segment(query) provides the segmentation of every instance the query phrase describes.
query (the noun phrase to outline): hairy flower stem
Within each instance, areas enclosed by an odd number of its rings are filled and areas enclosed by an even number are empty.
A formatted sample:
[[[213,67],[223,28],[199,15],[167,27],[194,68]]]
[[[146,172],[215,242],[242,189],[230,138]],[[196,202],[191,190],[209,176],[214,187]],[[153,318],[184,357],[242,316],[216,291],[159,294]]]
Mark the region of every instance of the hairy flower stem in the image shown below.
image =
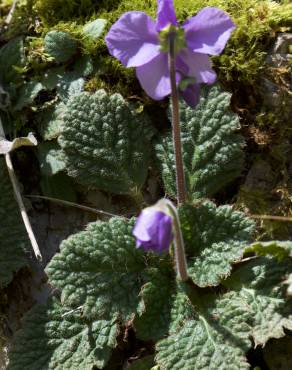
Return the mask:
[[[177,211],[175,207],[170,201],[166,200],[166,205],[173,219],[174,235],[174,248],[176,264],[177,275],[178,279],[184,282],[188,280],[189,278],[187,270],[187,266],[185,254],[184,244],[179,217]]]
[[[186,202],[186,194],[185,179],[183,165],[181,143],[180,123],[179,118],[179,101],[178,92],[176,84],[175,61],[175,34],[170,32],[169,37],[169,64],[170,74],[171,88],[172,110],[172,130],[173,140],[175,159],[176,175],[177,197],[178,204],[182,204]]]

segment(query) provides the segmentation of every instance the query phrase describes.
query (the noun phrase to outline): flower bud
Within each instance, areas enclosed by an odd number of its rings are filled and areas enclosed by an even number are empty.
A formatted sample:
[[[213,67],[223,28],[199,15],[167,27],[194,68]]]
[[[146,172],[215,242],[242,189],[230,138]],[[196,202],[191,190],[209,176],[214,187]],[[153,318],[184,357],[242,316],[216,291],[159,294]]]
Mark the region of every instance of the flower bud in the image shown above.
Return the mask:
[[[136,224],[134,228],[133,233],[136,239],[136,244],[137,248],[142,248],[146,251],[153,251],[157,253],[167,252],[171,243],[173,239],[173,235],[172,228],[173,220],[169,213],[162,199],[153,206],[145,208],[141,213],[138,218]]]

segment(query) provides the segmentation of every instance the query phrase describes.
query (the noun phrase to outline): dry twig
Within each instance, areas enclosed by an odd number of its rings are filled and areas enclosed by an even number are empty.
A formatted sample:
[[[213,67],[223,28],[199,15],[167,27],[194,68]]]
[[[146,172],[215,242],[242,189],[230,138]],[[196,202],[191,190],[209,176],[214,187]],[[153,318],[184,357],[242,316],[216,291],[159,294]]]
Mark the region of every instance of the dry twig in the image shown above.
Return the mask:
[[[10,153],[4,155],[9,175],[13,188],[15,197],[19,207],[21,214],[25,227],[36,257],[38,260],[42,260],[42,256],[37,242],[32,229],[31,224],[24,205],[19,187],[11,159]],[[0,139],[1,137],[5,138],[5,134],[1,119],[0,117]]]

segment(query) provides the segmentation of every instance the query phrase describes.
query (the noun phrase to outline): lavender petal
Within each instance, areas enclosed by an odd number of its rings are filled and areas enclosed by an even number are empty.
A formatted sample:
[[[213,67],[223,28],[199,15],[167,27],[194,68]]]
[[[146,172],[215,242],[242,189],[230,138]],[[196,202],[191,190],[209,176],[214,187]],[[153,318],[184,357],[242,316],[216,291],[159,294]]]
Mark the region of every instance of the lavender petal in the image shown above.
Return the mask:
[[[112,55],[118,59],[127,67],[137,67],[147,63],[160,54],[158,39],[158,35],[155,28],[155,24],[153,20],[143,12],[134,11],[132,12],[128,12],[122,15],[116,23],[112,26],[105,39],[110,53]]]
[[[184,23],[183,27],[185,31],[188,48],[194,52],[213,55],[219,55],[223,50],[235,26],[234,24],[227,14],[223,11],[214,7],[206,7],[200,11],[197,15],[189,19]]]

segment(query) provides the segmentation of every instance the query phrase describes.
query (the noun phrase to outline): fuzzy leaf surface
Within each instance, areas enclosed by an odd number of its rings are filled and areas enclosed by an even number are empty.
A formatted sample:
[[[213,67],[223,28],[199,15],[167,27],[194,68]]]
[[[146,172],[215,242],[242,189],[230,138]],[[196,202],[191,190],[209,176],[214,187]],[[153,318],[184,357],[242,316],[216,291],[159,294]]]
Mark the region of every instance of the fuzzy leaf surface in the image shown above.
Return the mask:
[[[286,275],[292,271],[292,262],[287,259],[282,262],[277,262],[274,258],[262,257],[251,261],[237,269],[228,280],[223,283],[228,287],[236,290],[238,295],[252,311],[254,320],[252,334],[256,345],[263,345],[271,338],[279,338],[285,335],[284,328],[292,330],[292,316],[291,312],[292,302],[291,298],[286,297],[285,285],[282,283]]]
[[[218,207],[212,202],[207,201],[193,206],[187,205],[180,208],[179,212],[183,235],[185,241],[188,258],[188,271],[195,284],[201,287],[212,286],[218,285],[222,279],[227,277],[231,271],[231,264],[241,260],[246,246],[250,243],[254,228],[254,223],[242,213],[235,211],[229,206],[222,206]]]
[[[198,303],[200,307],[197,313],[194,312],[192,316],[185,315],[185,320],[181,322],[181,326],[177,326],[175,331],[173,330],[169,337],[160,341],[156,346],[157,352],[156,360],[162,370],[170,369],[175,370],[197,370],[201,369],[218,370],[241,370],[249,368],[244,355],[250,344],[248,337],[250,330],[249,324],[250,316],[248,312],[239,299],[235,299],[234,293],[228,293],[219,299],[213,296],[196,297],[199,299]],[[204,301],[204,304],[200,305],[200,299]]]
[[[11,183],[8,176],[4,159],[0,157],[0,191],[1,195],[0,200],[0,276],[0,288],[5,286],[12,280],[13,274],[22,267],[26,266],[25,252],[29,247],[29,242],[27,238],[25,229],[19,212],[17,204],[15,201]]]
[[[65,32],[53,30],[47,33],[44,40],[45,46],[45,51],[57,61],[55,62],[62,63],[67,61],[76,53],[78,44],[77,44],[76,40],[73,39],[71,35]]]
[[[243,165],[243,153],[242,149],[244,142],[242,136],[237,133],[239,126],[238,116],[229,110],[230,100],[230,94],[226,92],[222,92],[218,86],[212,86],[214,87],[202,89],[200,100],[195,110],[191,108],[182,102],[180,106],[180,121],[183,157],[187,192],[192,200],[204,197],[210,197],[220,190],[227,184],[240,175]],[[161,139],[161,140],[156,146],[156,152],[161,166],[162,176],[165,187],[166,193],[175,199],[176,195],[175,163],[172,139],[170,134]]]
[[[60,253],[54,256],[47,269],[51,284],[62,290],[62,302],[72,305],[83,306],[84,315],[91,317],[98,315],[105,317],[118,313],[125,321],[132,318],[137,309],[139,292],[142,284],[141,276],[144,265],[143,253],[135,247],[135,242],[132,232],[134,220],[128,221],[121,218],[113,218],[108,222],[98,222],[90,224],[86,230],[71,236],[61,244]]]
[[[164,271],[154,268],[147,272],[148,277],[148,281],[142,288],[140,295],[142,299],[138,311],[139,315],[135,316],[134,325],[138,337],[143,340],[156,340],[161,338],[168,333],[171,320],[171,309],[173,302],[173,296],[175,293],[175,280],[171,270],[171,264],[168,270],[164,268]]]
[[[67,104],[67,110],[64,116],[63,132],[59,138],[59,142],[65,154],[68,174],[82,184],[91,186],[114,193],[130,193],[143,185],[146,179],[151,152],[151,138],[154,132],[150,125],[148,116],[136,113],[124,100],[121,95],[117,94],[110,96],[106,94],[104,90],[99,90],[93,95],[85,93],[72,97]]]
[[[113,317],[110,321],[95,319],[89,320],[83,317],[79,309],[74,311],[67,307],[63,307],[57,300],[53,300],[46,305],[38,306],[31,310],[25,317],[23,328],[16,335],[15,341],[10,354],[10,362],[7,370],[57,370],[78,369],[91,370],[95,365],[99,368],[103,368],[110,356],[112,348],[116,347],[116,337],[118,333],[117,317]]]

